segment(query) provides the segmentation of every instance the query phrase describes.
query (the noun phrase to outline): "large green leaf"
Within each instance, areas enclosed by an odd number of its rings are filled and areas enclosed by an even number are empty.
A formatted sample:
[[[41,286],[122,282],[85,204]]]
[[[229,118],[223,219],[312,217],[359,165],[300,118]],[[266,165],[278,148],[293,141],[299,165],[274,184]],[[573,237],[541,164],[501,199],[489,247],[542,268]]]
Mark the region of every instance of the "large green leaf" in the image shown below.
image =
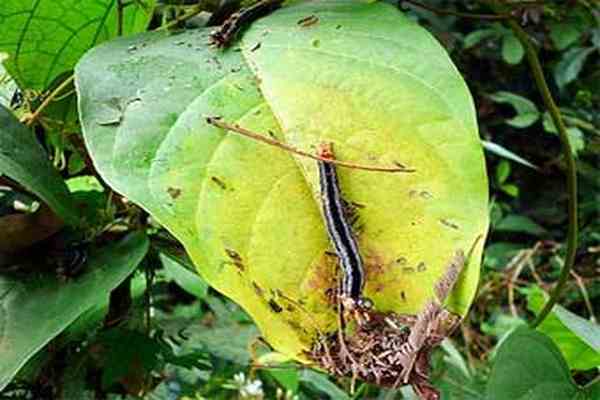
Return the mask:
[[[555,305],[551,312],[537,329],[552,338],[561,351],[571,369],[585,370],[592,369],[600,366],[600,326],[596,323],[584,319],[572,313],[560,305]],[[527,304],[529,309],[536,314],[540,312],[547,299],[546,293],[539,286],[535,286],[527,293]]]
[[[526,327],[522,327],[515,330],[501,345],[494,360],[494,364],[487,388],[487,398],[497,400],[558,400],[573,399],[579,390],[577,386],[572,382],[568,368],[559,350],[549,337]]]
[[[28,274],[20,277],[11,277],[6,274],[0,275],[0,353],[2,357],[0,363],[0,391],[4,388],[23,365],[40,349],[84,313],[98,303],[102,302],[108,296],[109,292],[128,276],[143,258],[148,248],[147,238],[141,234],[132,234],[119,242],[105,247],[100,251],[90,254],[85,274],[66,283],[51,275]]]
[[[336,261],[325,253],[330,247],[321,214],[316,162],[223,131],[207,124],[206,117],[217,115],[255,131],[273,135],[311,153],[320,142],[334,142],[338,158],[367,164],[389,165],[396,161],[416,169],[415,173],[383,173],[339,169],[341,184],[346,198],[365,206],[358,210],[362,227],[359,240],[367,271],[366,293],[381,311],[417,312],[432,295],[432,287],[457,249],[469,250],[478,236],[486,234],[488,223],[486,175],[473,104],[466,86],[442,47],[424,30],[388,4],[343,0],[309,2],[288,6],[254,23],[235,47],[225,52],[207,47],[209,30],[190,31],[174,36],[163,33],[151,33],[117,40],[90,51],[75,68],[85,142],[100,174],[115,189],[143,207],[182,241],[206,282],[241,304],[252,316],[267,339],[280,352],[301,359],[318,331],[332,331],[337,319],[326,294],[336,282]],[[466,313],[477,287],[483,239],[479,241],[460,282],[447,304],[457,313]],[[297,22],[312,14],[318,21],[306,27]],[[242,262],[230,259],[235,250]]]
[[[4,106],[0,105],[0,175],[5,175],[14,180],[46,202],[63,220],[73,224],[78,222],[78,214],[67,187],[57,171],[50,162],[45,151],[36,139],[33,132],[20,123]]]
[[[0,53],[5,52],[10,56],[4,65],[21,88],[44,90],[56,78],[66,71],[72,70],[79,58],[90,48],[117,35],[117,0],[2,0],[0,7]],[[122,30],[124,34],[144,31],[152,13],[154,0],[134,0],[124,9]]]

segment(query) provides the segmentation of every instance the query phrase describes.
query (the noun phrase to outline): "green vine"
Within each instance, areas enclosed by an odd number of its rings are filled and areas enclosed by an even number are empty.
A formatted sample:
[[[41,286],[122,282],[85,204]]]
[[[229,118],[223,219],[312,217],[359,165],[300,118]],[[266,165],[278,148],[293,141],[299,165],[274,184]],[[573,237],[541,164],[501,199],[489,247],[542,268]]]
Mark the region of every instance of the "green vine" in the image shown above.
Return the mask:
[[[548,315],[557,301],[566,283],[574,264],[577,246],[578,234],[578,216],[577,181],[576,163],[572,153],[568,133],[559,109],[554,100],[544,76],[542,67],[536,49],[527,33],[515,19],[507,19],[505,22],[513,32],[523,46],[537,88],[543,100],[545,106],[548,110],[555,125],[558,130],[564,158],[566,162],[567,174],[566,179],[568,195],[568,224],[566,257],[557,283],[552,291],[548,300],[536,318],[531,324],[532,329],[539,326]],[[500,12],[501,6],[497,3],[492,3],[492,8],[497,13],[505,16],[506,12]]]

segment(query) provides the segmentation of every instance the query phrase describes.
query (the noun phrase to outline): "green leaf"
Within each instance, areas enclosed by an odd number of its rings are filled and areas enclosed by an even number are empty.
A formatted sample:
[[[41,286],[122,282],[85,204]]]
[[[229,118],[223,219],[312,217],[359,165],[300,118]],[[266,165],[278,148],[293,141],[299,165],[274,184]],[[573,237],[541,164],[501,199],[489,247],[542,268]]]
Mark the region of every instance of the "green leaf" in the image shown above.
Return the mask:
[[[556,49],[560,51],[566,49],[570,45],[577,41],[581,36],[582,33],[580,27],[579,27],[573,23],[567,23],[549,23],[550,31],[550,37],[555,45]]]
[[[495,37],[499,35],[499,32],[495,29],[480,29],[482,30],[477,30],[469,33],[464,39],[464,48],[467,49],[472,47],[489,38]]]
[[[300,381],[312,387],[320,392],[327,394],[331,399],[342,400],[350,400],[350,397],[341,389],[328,379],[327,375],[308,369],[304,369],[300,374]]]
[[[498,224],[494,226],[494,230],[498,231],[517,232],[527,233],[536,236],[541,236],[547,233],[546,229],[536,223],[528,217],[521,215],[512,214],[507,216],[500,220]]]
[[[288,368],[282,367],[269,369],[267,371],[287,390],[291,391],[293,393],[297,392],[299,385],[300,380],[299,377],[298,369],[292,367]]]
[[[0,349],[2,356],[0,363],[0,391],[6,386],[21,367],[38,351],[85,312],[96,304],[101,302],[108,296],[110,291],[126,278],[135,268],[144,256],[148,248],[148,241],[143,234],[132,234],[117,243],[108,246],[90,255],[83,275],[65,283],[52,275],[29,274],[25,277],[11,277],[6,274],[0,276]]]
[[[5,62],[5,67],[21,88],[44,90],[58,77],[65,72],[72,70],[79,58],[90,48],[97,44],[117,36],[117,0],[2,0],[0,11],[0,52],[5,52],[10,56]],[[123,16],[123,33],[127,34],[144,31],[152,15],[155,0],[138,0],[131,2],[125,8]]]
[[[600,381],[596,380],[595,383],[592,384],[584,389],[584,393],[575,399],[577,400],[596,400],[600,398]]]
[[[540,168],[520,156],[500,145],[492,142],[482,140],[482,142],[484,149],[498,156],[511,160],[528,167],[537,170]]]
[[[577,386],[572,382],[568,368],[558,349],[551,340],[543,334],[525,327],[520,327],[515,330],[501,345],[497,352],[486,392],[486,398],[497,400],[553,400],[572,399],[578,391]]]
[[[447,339],[442,343],[443,353],[439,352],[432,357],[433,363],[433,384],[440,392],[442,399],[484,400],[485,385],[476,375],[477,371],[471,372],[465,360],[458,350],[452,345],[451,341]],[[408,398],[403,390],[403,398],[418,400],[420,397],[412,392]],[[440,360],[439,355],[443,355]],[[406,385],[405,388],[410,388]]]
[[[510,174],[510,165],[507,161],[503,160],[497,165],[496,170],[496,183],[501,184],[503,184],[508,178]]]
[[[538,120],[540,116],[540,114],[533,102],[519,95],[510,92],[500,91],[489,96],[494,102],[510,104],[515,110],[517,114],[515,117],[506,120],[506,123],[511,126],[518,128],[525,128],[530,126]]]
[[[523,250],[524,246],[515,243],[505,242],[497,242],[487,246],[485,252],[484,263],[488,268],[499,269],[506,267],[506,266],[509,261],[518,251]]]
[[[550,114],[547,110],[543,114],[543,120],[542,118],[544,130],[549,133],[559,134],[558,133],[558,131]]]
[[[600,366],[600,327],[596,324],[580,317],[572,313],[560,305],[555,305],[552,311],[537,329],[552,338],[560,349],[571,369],[586,370]],[[543,290],[537,286],[533,286],[528,292],[527,297],[527,305],[530,310],[536,314],[540,312],[547,298],[547,296]]]
[[[519,187],[513,184],[506,184],[500,186],[500,189],[507,194],[513,197],[518,197],[519,195]]]
[[[584,133],[578,128],[574,127],[567,128],[567,133],[569,137],[569,141],[572,153],[575,155],[577,155],[579,151],[583,150],[585,147]],[[549,113],[545,112],[543,115],[543,122],[544,130],[549,133],[558,134],[558,131]]]
[[[66,222],[72,224],[77,224],[79,216],[65,183],[49,161],[47,155],[42,147],[37,141],[33,132],[20,123],[9,110],[0,105],[0,175],[5,175],[14,180],[46,202],[50,208]]]
[[[416,169],[416,173],[379,173],[339,168],[345,198],[362,204],[360,246],[369,272],[365,292],[379,309],[403,313],[419,311],[434,292],[432,287],[457,249],[469,249],[480,235],[485,236],[488,223],[487,184],[474,107],[468,89],[442,47],[424,30],[388,4],[343,0],[298,3],[285,7],[254,23],[233,48],[224,52],[207,47],[209,28],[175,35],[151,33],[116,40],[91,50],[76,67],[76,82],[85,141],[97,169],[109,185],[145,209],[181,241],[206,282],[237,302],[251,315],[271,345],[286,356],[302,359],[319,331],[334,331],[337,317],[324,292],[334,285],[337,264],[325,254],[331,246],[322,220],[316,162],[219,129],[207,123],[206,116],[217,116],[256,132],[269,134],[312,154],[321,142],[333,142],[338,159],[369,164],[392,165],[395,160]],[[449,303],[452,310],[465,314],[477,287],[482,244],[481,239]],[[299,26],[297,21],[314,14],[318,22],[308,27]],[[407,268],[399,268],[397,260],[405,260]],[[426,271],[414,270],[424,264]]]
[[[172,279],[181,287],[186,291],[200,299],[204,298],[207,294],[208,286],[206,282],[196,273],[189,270],[183,265],[167,254],[161,252],[160,259],[165,270],[167,277]]]
[[[509,64],[519,64],[524,56],[524,49],[521,44],[517,37],[516,38],[510,30],[508,33],[504,34],[502,44],[502,57],[505,62]]]
[[[583,132],[579,128],[575,127],[567,127],[567,133],[569,137],[569,141],[572,153],[576,155],[585,148],[585,141]]]
[[[186,345],[186,349],[202,347],[206,351],[219,358],[243,365],[249,364],[251,360],[251,356],[248,350],[250,345],[259,335],[258,331],[254,325],[246,323],[239,323],[227,313],[225,316],[217,314],[216,316],[217,320],[216,325],[209,327],[195,323],[185,329],[185,335],[188,339]],[[212,309],[214,301],[210,303]]]
[[[557,85],[561,89],[577,78],[588,57],[593,52],[598,50],[592,47],[581,48],[577,47],[564,52],[561,61],[557,64],[554,70],[554,77]]]

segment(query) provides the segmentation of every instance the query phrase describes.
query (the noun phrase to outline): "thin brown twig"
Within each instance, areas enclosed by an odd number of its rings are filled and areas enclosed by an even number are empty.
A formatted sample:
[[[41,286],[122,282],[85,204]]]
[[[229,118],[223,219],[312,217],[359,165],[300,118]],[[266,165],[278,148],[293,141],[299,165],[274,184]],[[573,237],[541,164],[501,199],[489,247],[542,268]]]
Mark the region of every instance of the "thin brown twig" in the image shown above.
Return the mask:
[[[206,122],[214,126],[233,132],[237,133],[250,138],[279,148],[292,153],[319,161],[330,163],[343,167],[370,171],[389,172],[414,172],[414,169],[407,168],[399,164],[394,167],[374,166],[341,161],[336,159],[326,158],[300,150],[288,144],[251,131],[236,124],[230,124],[223,121],[216,117],[207,117]]]
[[[539,250],[541,244],[542,243],[538,241],[533,248],[524,250],[520,252],[517,256],[513,258],[512,264],[509,269],[515,269],[509,281],[507,286],[508,292],[508,299],[511,313],[514,317],[518,317],[518,312],[514,303],[514,287],[517,280],[523,269],[529,262],[535,253]]]
[[[582,294],[583,299],[587,309],[590,315],[590,320],[595,323],[597,322],[594,313],[593,307],[590,301],[588,293],[582,278],[575,272],[571,269],[570,273],[574,278]]]
[[[26,123],[27,126],[31,126],[35,120],[39,117],[40,113],[56,98],[61,91],[71,83],[72,83],[74,79],[74,75],[72,75],[67,78],[58,86],[46,97],[42,103],[35,111],[32,115],[26,118],[27,122]]]

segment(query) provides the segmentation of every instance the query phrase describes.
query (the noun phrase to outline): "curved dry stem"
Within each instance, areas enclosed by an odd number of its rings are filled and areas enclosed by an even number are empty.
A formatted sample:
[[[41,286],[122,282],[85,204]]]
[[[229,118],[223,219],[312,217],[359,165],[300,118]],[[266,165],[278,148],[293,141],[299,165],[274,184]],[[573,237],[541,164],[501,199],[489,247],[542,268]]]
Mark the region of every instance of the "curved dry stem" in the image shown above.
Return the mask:
[[[206,122],[212,125],[228,131],[237,133],[255,140],[280,148],[284,150],[301,156],[347,168],[371,171],[386,172],[414,172],[414,170],[397,163],[392,167],[366,165],[342,161],[313,154],[300,150],[290,145],[275,139],[251,131],[236,124],[232,124],[224,122],[218,117],[207,117]]]
[[[48,95],[32,115],[27,118],[26,125],[31,126],[39,116],[44,109],[54,100],[55,100],[61,91],[74,81],[74,73],[67,78]]]

